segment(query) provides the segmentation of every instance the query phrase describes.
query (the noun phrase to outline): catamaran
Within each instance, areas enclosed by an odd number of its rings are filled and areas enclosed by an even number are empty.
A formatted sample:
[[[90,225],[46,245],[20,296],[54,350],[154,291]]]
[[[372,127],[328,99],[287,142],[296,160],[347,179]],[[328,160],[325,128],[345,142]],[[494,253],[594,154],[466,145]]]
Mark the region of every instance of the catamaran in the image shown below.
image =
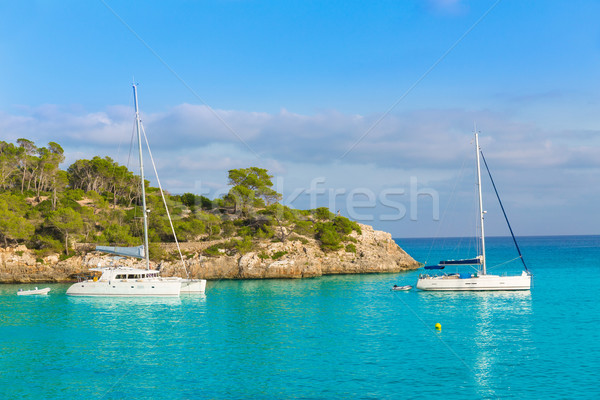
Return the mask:
[[[121,266],[112,266],[101,268],[92,268],[91,271],[101,272],[100,276],[82,280],[69,287],[65,294],[75,296],[178,296],[182,293],[204,293],[207,280],[199,279],[183,279],[179,277],[161,277],[159,271],[150,268],[148,245],[148,210],[146,205],[145,186],[141,136],[142,132],[141,123],[138,106],[137,87],[134,83],[133,88],[140,169],[141,192],[144,236],[144,245],[134,247],[96,246],[96,250],[119,256],[127,256],[136,258],[145,259],[146,269]],[[172,222],[171,227],[177,244],[179,248]],[[168,215],[168,208],[165,201],[165,206]]]
[[[475,258],[460,260],[449,260],[441,261],[436,265],[424,267],[429,270],[440,270],[448,266],[457,266],[461,265],[478,267],[476,272],[465,272],[453,274],[440,274],[436,275],[420,274],[416,285],[417,289],[429,291],[483,291],[514,290],[530,290],[532,274],[528,270],[505,212],[490,172],[478,142],[478,133],[475,128],[475,140],[477,167],[477,178],[479,210],[480,244],[480,254]],[[524,268],[520,275],[495,275],[487,273],[487,269],[485,248],[484,217],[486,211],[483,210],[482,195],[480,155],[482,158],[499,201],[515,245]]]
[[[100,276],[79,281],[68,288],[66,294],[73,296],[135,296],[167,296],[176,297],[180,295],[182,278],[176,277],[161,277],[160,272],[149,268],[149,260],[146,250],[147,246],[142,245],[134,248],[125,247],[96,246],[96,250],[107,253],[117,255],[116,259],[126,256],[137,258],[146,258],[147,268],[133,268],[120,265],[100,268],[91,268],[90,271],[101,272]]]

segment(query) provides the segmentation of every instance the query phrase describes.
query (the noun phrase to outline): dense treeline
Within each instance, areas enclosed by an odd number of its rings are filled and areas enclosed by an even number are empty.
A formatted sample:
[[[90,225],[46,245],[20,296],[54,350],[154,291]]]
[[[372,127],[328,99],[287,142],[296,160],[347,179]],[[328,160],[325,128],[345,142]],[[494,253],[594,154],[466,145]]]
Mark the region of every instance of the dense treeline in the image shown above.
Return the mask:
[[[94,157],[90,160],[77,160],[65,170],[58,168],[64,160],[63,150],[59,144],[51,142],[45,147],[37,147],[31,140],[19,139],[16,144],[0,142],[0,240],[5,246],[23,244],[35,250],[41,256],[51,253],[61,253],[65,257],[71,254],[74,243],[86,243],[120,245],[136,245],[140,243],[141,231],[140,185],[138,176],[109,158]],[[346,251],[356,251],[350,233],[361,230],[358,225],[344,217],[334,215],[326,208],[305,211],[295,210],[280,204],[281,195],[273,189],[272,176],[264,169],[253,167],[228,171],[231,189],[224,197],[213,200],[190,193],[179,195],[165,195],[178,239],[184,241],[220,240],[219,244],[210,247],[204,252],[207,256],[251,251],[259,238],[277,241],[317,239],[324,251],[338,250],[345,245]],[[159,191],[146,183],[150,241],[154,243],[174,240]],[[149,247],[155,257],[166,255],[158,253],[158,245]]]

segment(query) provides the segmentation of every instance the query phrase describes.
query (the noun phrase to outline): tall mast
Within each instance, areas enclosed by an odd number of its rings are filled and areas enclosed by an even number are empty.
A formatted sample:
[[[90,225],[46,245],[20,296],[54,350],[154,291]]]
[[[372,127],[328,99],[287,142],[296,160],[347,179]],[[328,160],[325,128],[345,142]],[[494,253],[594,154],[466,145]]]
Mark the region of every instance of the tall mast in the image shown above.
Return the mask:
[[[480,149],[478,141],[478,133],[475,125],[475,140],[476,148],[477,170],[477,178],[479,206],[480,219],[481,235],[481,247],[482,265],[481,274],[486,276],[486,264],[485,245],[484,222],[484,217],[485,211],[483,210],[482,199],[481,173],[480,168]]]
[[[139,160],[140,166],[140,173],[142,196],[142,208],[144,231],[144,251],[145,255],[146,267],[149,271],[149,257],[148,234],[148,222],[146,201],[145,194],[145,183],[143,161],[142,151],[141,130],[141,124],[138,107],[137,91],[137,87],[134,82],[133,87],[135,110],[136,123],[136,127],[138,140]]]

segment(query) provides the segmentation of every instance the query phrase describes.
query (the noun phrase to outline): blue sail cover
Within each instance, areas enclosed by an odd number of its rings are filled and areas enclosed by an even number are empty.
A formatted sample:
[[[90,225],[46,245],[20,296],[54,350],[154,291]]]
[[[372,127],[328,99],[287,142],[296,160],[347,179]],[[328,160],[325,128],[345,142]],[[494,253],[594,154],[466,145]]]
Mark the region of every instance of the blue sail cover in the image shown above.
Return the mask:
[[[110,254],[114,254],[124,256],[139,258],[144,258],[145,256],[144,247],[145,246],[141,245],[136,247],[125,247],[103,246],[96,246],[96,250],[104,252]]]
[[[481,264],[481,260],[479,258],[475,258],[473,259],[453,260],[449,260],[441,261],[440,260],[439,265],[477,265]]]

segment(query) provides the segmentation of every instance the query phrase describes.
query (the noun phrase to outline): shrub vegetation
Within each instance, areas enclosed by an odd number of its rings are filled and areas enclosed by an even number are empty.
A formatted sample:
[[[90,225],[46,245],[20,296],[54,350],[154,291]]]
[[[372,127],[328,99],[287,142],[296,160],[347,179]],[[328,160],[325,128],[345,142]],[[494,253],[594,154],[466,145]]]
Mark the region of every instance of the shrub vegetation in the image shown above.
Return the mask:
[[[140,244],[142,235],[142,217],[139,178],[125,166],[120,165],[108,157],[77,160],[64,170],[59,167],[65,159],[62,147],[53,141],[42,147],[27,139],[18,139],[16,143],[0,142],[0,242],[5,246],[24,244],[35,251],[39,258],[57,252],[64,258],[72,255],[76,243],[128,246]],[[220,241],[220,244],[210,246],[202,253],[207,256],[217,256],[223,254],[244,254],[255,249],[259,239],[280,242],[292,240],[308,243],[309,239],[317,239],[323,251],[334,251],[343,248],[345,242],[357,241],[351,236],[353,232],[361,233],[357,223],[333,214],[325,207],[309,210],[294,210],[280,203],[282,196],[273,189],[272,177],[266,169],[250,167],[229,170],[228,181],[231,188],[223,197],[212,199],[191,193],[175,195],[165,194],[166,200],[179,241]],[[146,183],[149,235],[152,243],[149,250],[153,258],[168,257],[156,243],[174,241],[172,228],[167,218],[159,190]],[[284,256],[286,252],[278,252],[269,257],[276,260]],[[355,252],[355,245],[345,244],[346,251]],[[262,260],[270,256],[264,253],[259,253]]]

